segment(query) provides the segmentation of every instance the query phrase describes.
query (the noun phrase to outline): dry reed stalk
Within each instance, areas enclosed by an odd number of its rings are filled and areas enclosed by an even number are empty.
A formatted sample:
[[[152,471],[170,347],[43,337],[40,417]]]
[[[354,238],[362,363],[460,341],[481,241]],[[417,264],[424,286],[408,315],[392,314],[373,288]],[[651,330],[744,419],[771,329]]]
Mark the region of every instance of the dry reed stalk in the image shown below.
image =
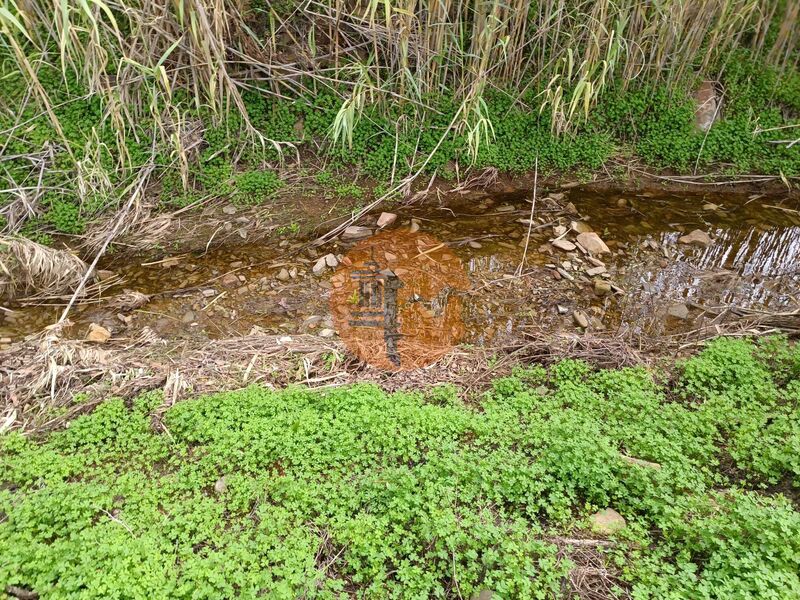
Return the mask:
[[[56,296],[75,291],[88,270],[88,266],[79,258],[68,251],[53,249],[23,238],[10,238],[0,236],[0,297],[10,300],[32,295],[49,296]]]

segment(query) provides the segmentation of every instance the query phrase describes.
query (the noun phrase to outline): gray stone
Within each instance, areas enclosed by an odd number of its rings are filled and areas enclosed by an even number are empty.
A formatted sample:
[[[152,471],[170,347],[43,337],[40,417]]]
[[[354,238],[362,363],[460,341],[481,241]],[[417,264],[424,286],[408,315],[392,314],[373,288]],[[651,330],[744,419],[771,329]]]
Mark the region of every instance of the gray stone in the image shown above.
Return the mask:
[[[281,281],[288,281],[290,278],[290,274],[289,272],[286,268],[282,268],[278,274],[277,279]]]
[[[181,319],[183,323],[188,324],[193,322],[196,320],[196,316],[194,312],[192,311],[187,311],[183,314],[182,319]]]
[[[331,253],[328,254],[324,256],[325,262],[328,267],[334,268],[338,266],[338,261],[335,255]]]
[[[595,277],[600,275],[606,273],[606,266],[597,266],[587,269],[586,270],[586,274],[591,277]]]
[[[226,477],[224,476],[217,480],[214,486],[214,489],[217,494],[222,494],[226,491],[227,487]]]
[[[323,338],[331,338],[335,336],[336,332],[332,329],[328,328],[324,328],[319,332],[319,336]]]
[[[316,275],[320,275],[325,272],[327,266],[327,262],[325,256],[319,258],[316,262],[312,268],[312,272]]]
[[[222,212],[225,214],[230,215],[235,215],[237,211],[236,207],[232,205],[227,205],[222,208]]]
[[[592,527],[592,530],[603,535],[611,535],[625,528],[626,526],[626,521],[618,512],[611,508],[607,508],[591,515],[589,519]]]
[[[673,317],[678,319],[685,320],[689,318],[689,311],[688,307],[684,304],[672,304],[668,309],[668,314]]]
[[[365,238],[371,236],[373,232],[370,228],[361,226],[357,226],[353,225],[346,228],[342,234],[341,237],[342,240],[353,240]]]

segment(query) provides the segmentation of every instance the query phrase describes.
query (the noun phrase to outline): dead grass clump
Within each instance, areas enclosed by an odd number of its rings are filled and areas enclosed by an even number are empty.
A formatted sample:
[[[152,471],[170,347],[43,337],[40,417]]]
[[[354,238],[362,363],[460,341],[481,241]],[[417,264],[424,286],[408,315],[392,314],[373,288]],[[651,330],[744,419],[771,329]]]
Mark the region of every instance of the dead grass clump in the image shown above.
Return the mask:
[[[82,260],[68,251],[53,249],[23,238],[14,238],[0,237],[0,298],[11,300],[31,295],[54,296],[72,292],[78,287],[88,268]]]

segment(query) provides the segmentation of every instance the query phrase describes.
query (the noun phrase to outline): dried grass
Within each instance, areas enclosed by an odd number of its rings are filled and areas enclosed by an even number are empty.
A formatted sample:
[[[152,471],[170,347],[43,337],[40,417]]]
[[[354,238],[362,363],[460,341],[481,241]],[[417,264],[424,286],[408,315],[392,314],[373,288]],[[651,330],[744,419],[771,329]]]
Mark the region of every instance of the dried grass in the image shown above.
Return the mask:
[[[82,260],[68,251],[53,249],[23,238],[10,238],[0,236],[0,297],[10,301],[25,296],[57,296],[76,290],[89,267]]]

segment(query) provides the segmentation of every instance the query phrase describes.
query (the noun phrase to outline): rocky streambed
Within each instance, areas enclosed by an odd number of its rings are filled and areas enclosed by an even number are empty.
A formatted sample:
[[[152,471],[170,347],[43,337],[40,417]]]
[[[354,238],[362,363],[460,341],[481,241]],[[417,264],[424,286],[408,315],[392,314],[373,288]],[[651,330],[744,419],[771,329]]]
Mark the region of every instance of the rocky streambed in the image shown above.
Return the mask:
[[[108,259],[101,267],[114,284],[74,308],[67,337],[101,343],[109,339],[134,341],[144,333],[171,340],[215,340],[257,333],[282,336],[309,334],[328,340],[337,336],[330,300],[334,273],[342,266],[354,244],[379,230],[422,231],[456,256],[470,283],[457,291],[461,306],[460,343],[491,348],[558,332],[592,332],[648,339],[707,331],[744,316],[790,315],[800,306],[800,206],[784,198],[750,195],[701,193],[673,195],[655,193],[598,192],[571,190],[540,190],[534,207],[530,191],[490,195],[471,191],[436,205],[410,206],[368,216],[343,236],[321,248],[287,235],[266,242],[169,257],[160,260],[120,264]],[[64,300],[41,299],[0,310],[0,350],[38,332],[58,318]]]

